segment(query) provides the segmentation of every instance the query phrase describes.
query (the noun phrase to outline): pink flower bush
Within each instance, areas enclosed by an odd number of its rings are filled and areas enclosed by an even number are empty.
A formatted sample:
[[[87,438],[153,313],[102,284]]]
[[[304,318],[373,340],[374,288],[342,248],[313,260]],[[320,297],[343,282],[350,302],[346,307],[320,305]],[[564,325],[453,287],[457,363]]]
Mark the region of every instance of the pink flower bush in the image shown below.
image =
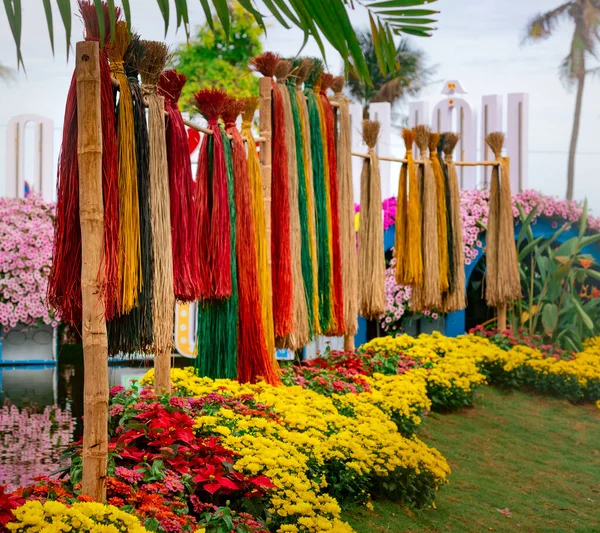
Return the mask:
[[[55,206],[34,195],[30,195],[26,199],[0,198],[0,326],[7,330],[14,327],[18,324],[35,325],[42,323],[55,326],[56,322],[45,302],[48,277],[50,270],[53,241],[53,223]]]
[[[460,206],[463,228],[465,262],[468,266],[476,259],[482,246],[481,236],[488,221],[489,201],[489,190],[461,190]],[[514,218],[519,218],[519,204],[526,215],[530,214],[533,209],[537,209],[534,221],[541,216],[552,219],[552,227],[557,229],[560,225],[576,223],[581,219],[583,208],[580,203],[546,196],[533,190],[528,190],[512,196]],[[389,333],[396,334],[401,332],[401,319],[410,309],[410,287],[398,285],[395,280],[395,259],[392,259],[386,273],[386,313],[381,322],[383,329]],[[395,223],[396,199],[392,197],[383,201],[384,229],[388,229]],[[588,216],[587,225],[589,230],[600,233],[600,218]],[[438,318],[437,313],[427,310],[422,314],[434,320]],[[354,209],[359,212],[359,205]]]

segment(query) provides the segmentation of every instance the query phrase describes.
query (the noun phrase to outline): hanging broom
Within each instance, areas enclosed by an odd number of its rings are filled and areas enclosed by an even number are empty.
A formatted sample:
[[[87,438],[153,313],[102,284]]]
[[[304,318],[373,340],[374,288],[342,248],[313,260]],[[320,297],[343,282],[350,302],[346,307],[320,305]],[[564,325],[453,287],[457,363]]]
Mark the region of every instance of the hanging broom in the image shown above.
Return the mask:
[[[290,220],[288,161],[287,148],[285,134],[285,117],[283,100],[280,88],[273,79],[281,58],[276,54],[268,52],[251,59],[250,63],[252,68],[266,77],[271,78],[272,94],[272,192],[271,229],[272,233],[271,246],[274,323],[276,338],[282,338],[294,331],[293,286],[290,238]]]
[[[53,253],[53,261],[49,278],[47,297],[48,301],[62,321],[76,325],[81,322],[81,236],[79,224],[79,194],[77,148],[77,114],[76,81],[74,74],[67,98],[61,152],[59,162],[57,204]],[[118,203],[118,152],[115,126],[114,97],[106,47],[100,53],[101,101],[103,154],[104,242],[103,258],[104,266],[101,285],[104,294],[106,319],[110,320],[116,313],[118,306],[118,234],[119,230]],[[79,0],[78,5],[85,26],[86,40],[100,41],[100,28],[97,9],[92,1]],[[103,2],[102,11],[105,32],[104,41],[107,45],[111,41],[108,7]],[[120,8],[115,10],[116,19],[120,18]]]
[[[126,22],[121,21],[116,24],[115,38],[108,51],[111,72],[119,84],[119,101],[117,109],[117,119],[119,170],[118,176],[119,228],[119,314],[129,313],[137,304],[142,283],[139,214],[133,107],[133,102],[124,68],[124,58],[129,42],[130,36]]]
[[[315,202],[315,211],[318,273],[320,330],[324,335],[335,329],[335,317],[333,313],[333,281],[331,273],[332,259],[330,252],[330,216],[328,212],[328,202],[326,172],[328,172],[323,143],[323,131],[319,109],[318,84],[315,89],[315,82],[319,79],[322,69],[322,62],[315,60],[305,82],[305,94],[307,103],[311,148],[312,174]]]
[[[340,230],[338,173],[335,132],[335,118],[332,106],[326,93],[333,83],[333,75],[324,72],[321,76],[320,98],[325,128],[325,137],[327,148],[328,178],[328,210],[330,214],[331,224],[332,270],[333,290],[333,308],[335,320],[335,327],[331,333],[338,336],[345,334],[346,330],[344,318],[344,297],[342,281],[342,259],[340,243]]]
[[[420,156],[423,162],[420,166],[422,190],[422,221],[423,281],[422,288],[416,287],[413,293],[413,310],[438,309],[441,305],[441,298],[439,272],[438,232],[437,209],[437,199],[436,184],[430,159],[427,154],[430,131],[427,126],[420,125],[415,127],[415,140],[420,152]]]
[[[458,135],[451,133],[443,133],[442,138],[442,148],[445,155],[450,206],[449,211],[449,218],[451,222],[452,250],[452,257],[451,292],[445,296],[443,307],[446,312],[453,312],[466,308],[465,287],[466,283],[465,274],[464,245],[462,223],[462,218],[460,210],[460,194],[458,177],[452,154],[459,139]]]
[[[308,203],[309,203],[306,173],[305,154],[301,112],[296,91],[296,82],[300,67],[300,61],[294,65],[294,75],[288,76],[286,84],[287,94],[286,101],[289,105],[290,119],[292,123],[294,143],[293,149],[288,150],[295,156],[296,182],[295,204],[292,199],[294,191],[290,191],[290,200],[293,214],[294,205],[298,205],[298,222],[300,230],[299,243],[300,259],[304,305],[306,309],[308,338],[312,340],[314,333],[314,325],[315,319],[314,315],[313,300],[315,285],[313,277],[313,267],[311,253],[311,240],[314,235],[314,219],[309,219]],[[310,228],[312,224],[313,234],[311,237]],[[289,149],[291,139],[287,142]]]
[[[337,156],[339,187],[338,196],[339,200],[340,242],[342,257],[342,275],[344,303],[344,319],[347,336],[354,336],[358,329],[358,269],[356,247],[356,236],[352,169],[351,124],[348,99],[343,96],[342,91],[344,84],[344,78],[340,76],[334,79],[332,86],[335,94],[335,101],[338,102],[339,126],[337,142]]]
[[[377,121],[363,120],[363,138],[369,149],[368,157],[364,159],[361,177],[361,221],[358,234],[359,309],[360,315],[368,319],[378,319],[385,311],[385,258],[383,246],[383,223],[381,209],[381,185],[379,165],[379,159],[374,149],[381,125]]]
[[[199,255],[202,277],[208,283],[203,283],[203,297],[198,304],[197,354],[196,367],[199,375],[214,378],[235,378],[237,374],[237,326],[238,304],[235,250],[235,217],[233,175],[230,142],[219,126],[218,120],[227,102],[227,94],[217,89],[203,89],[194,94],[194,105],[207,121],[212,134],[204,136],[199,155],[196,180],[197,230],[198,240],[196,251]],[[230,284],[226,292],[225,280]]]
[[[445,134],[441,134],[436,149],[438,158],[442,171],[444,183],[444,189],[446,212],[446,228],[448,255],[448,290],[444,297],[450,292],[454,292],[455,284],[454,256],[453,243],[454,241],[452,229],[452,208],[450,194],[450,186],[448,174],[448,166],[445,160],[443,149],[445,142]],[[445,299],[442,304],[444,305]]]
[[[133,111],[135,142],[138,198],[138,207],[140,223],[141,255],[142,286],[137,305],[131,312],[116,318],[107,324],[108,329],[109,355],[141,353],[150,353],[153,345],[152,304],[154,261],[153,263],[152,232],[150,214],[150,204],[149,145],[146,118],[146,110],[138,79],[138,67],[143,51],[138,35],[133,35],[124,57],[124,66],[133,103]]]
[[[501,307],[520,297],[521,291],[517,255],[514,236],[514,225],[508,161],[500,156],[504,142],[504,134],[496,132],[486,136],[486,142],[494,154],[498,165],[493,167],[491,179],[490,204],[488,219],[487,244],[486,256],[487,260],[486,267],[487,271],[486,280],[486,298],[488,306]]]
[[[275,352],[271,281],[271,277],[268,265],[268,253],[266,233],[265,207],[264,205],[261,172],[257,149],[251,127],[255,112],[258,105],[258,98],[245,98],[244,103],[242,130],[242,134],[247,146],[247,166],[252,198],[252,211],[255,228],[255,235],[261,308],[267,351],[274,363]]]
[[[449,263],[448,230],[447,225],[448,221],[448,217],[446,201],[446,187],[444,174],[442,166],[438,156],[437,147],[440,140],[440,134],[431,132],[429,139],[429,147],[430,159],[435,180],[437,196],[437,222],[438,244],[439,266],[439,287],[442,294],[446,293],[449,289]]]
[[[276,73],[277,81],[283,101],[285,133],[288,159],[288,176],[290,212],[290,237],[293,290],[294,332],[278,341],[281,347],[296,351],[305,346],[310,340],[310,329],[302,266],[302,231],[299,212],[298,167],[296,155],[296,141],[294,125],[294,117],[289,93],[287,87],[287,80],[292,68],[291,61],[281,60],[278,65]]]
[[[231,136],[231,144],[233,163],[234,189],[236,218],[236,242],[237,276],[239,307],[239,326],[237,354],[238,378],[240,382],[255,383],[260,377],[273,386],[280,383],[278,368],[273,362],[272,354],[268,352],[262,315],[259,282],[257,252],[255,240],[255,227],[252,207],[253,203],[244,140],[236,126],[237,118],[246,105],[243,100],[228,99],[223,118],[227,134]]]
[[[167,153],[169,174],[171,227],[173,260],[174,290],[175,298],[184,302],[194,301],[199,298],[201,281],[197,255],[194,250],[196,218],[194,199],[194,187],[186,128],[178,104],[179,97],[187,80],[186,76],[173,70],[165,70],[161,75],[158,86],[158,93],[164,97],[166,110],[168,114],[166,126]]]
[[[312,285],[309,295],[311,300],[313,322],[312,324],[313,336],[321,334],[320,311],[319,274],[318,260],[315,203],[315,195],[313,181],[312,149],[309,116],[307,98],[304,93],[302,86],[312,68],[313,61],[306,58],[295,60],[296,90],[296,98],[299,108],[303,158],[305,179],[304,187],[306,191],[306,205],[309,243],[308,250],[312,272],[312,279],[305,273],[305,286]],[[306,250],[303,244],[303,261],[305,261]],[[303,197],[302,191],[300,192],[300,201]],[[303,218],[301,213],[301,223]]]
[[[153,323],[154,330],[155,372],[155,390],[160,393],[170,393],[170,366],[174,324],[174,306],[172,248],[169,206],[170,205],[164,110],[164,98],[157,94],[157,84],[168,57],[168,50],[165,44],[157,41],[142,41],[144,52],[139,65],[142,81],[142,88],[148,107],[150,190],[150,208],[154,262]]]

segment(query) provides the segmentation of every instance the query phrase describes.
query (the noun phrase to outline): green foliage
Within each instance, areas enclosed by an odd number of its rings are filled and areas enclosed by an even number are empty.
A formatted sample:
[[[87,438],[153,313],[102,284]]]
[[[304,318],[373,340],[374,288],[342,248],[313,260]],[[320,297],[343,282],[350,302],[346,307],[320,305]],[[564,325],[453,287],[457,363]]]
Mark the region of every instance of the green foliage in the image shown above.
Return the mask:
[[[237,97],[257,96],[258,92],[258,79],[248,69],[249,60],[262,52],[261,38],[263,31],[255,22],[254,17],[236,2],[230,7],[229,40],[223,27],[215,14],[212,22],[214,33],[208,22],[197,30],[196,35],[189,43],[180,45],[176,52],[173,63],[179,72],[189,77],[181,96],[181,105],[188,111],[193,112],[189,103],[197,90],[216,86]]]
[[[513,311],[511,319],[513,330],[526,329],[530,335],[539,334],[549,343],[559,344],[563,349],[578,351],[582,349],[584,339],[600,334],[600,298],[594,296],[588,290],[600,277],[592,256],[583,252],[584,247],[600,241],[600,234],[587,235],[587,202],[581,218],[578,236],[570,238],[559,246],[554,245],[566,229],[566,225],[560,228],[548,239],[541,237],[534,238],[531,226],[535,212],[535,208],[527,217],[519,206],[522,228],[518,237],[520,271],[523,296]]]
[[[357,32],[360,46],[366,61],[371,83],[367,82],[359,76],[351,72],[348,82],[348,87],[351,97],[362,104],[366,114],[369,103],[380,102],[388,102],[394,105],[409,96],[416,96],[429,81],[435,71],[436,67],[426,66],[426,59],[422,50],[413,47],[407,39],[402,39],[394,49],[393,54],[396,61],[396,68],[387,71],[381,69],[381,59],[378,53],[376,45],[368,31]]]
[[[361,78],[368,80],[369,76],[365,60],[350,22],[348,10],[360,6],[368,11],[371,22],[372,34],[381,62],[381,68],[384,73],[397,67],[393,52],[394,44],[393,35],[406,34],[429,37],[434,28],[429,25],[437,21],[429,17],[439,12],[428,9],[411,9],[425,5],[429,6],[437,0],[265,0],[260,6],[264,13],[269,13],[285,28],[297,27],[304,33],[305,43],[311,36],[316,42],[325,57],[324,41],[330,43],[342,57],[347,68],[353,67]],[[168,31],[171,13],[175,14],[177,30],[182,26],[189,37],[189,23],[188,0],[155,0],[164,22],[165,36]],[[209,28],[215,30],[217,19],[228,36],[233,34],[231,15],[226,0],[200,0]],[[18,65],[24,65],[21,51],[22,11],[21,0],[4,0],[5,13],[16,46]],[[71,19],[70,0],[56,0],[67,38],[67,51],[70,47]],[[263,15],[256,9],[254,0],[239,0],[240,4],[258,26],[265,30]],[[42,0],[52,49],[55,45],[52,21],[52,4],[47,0]],[[114,0],[107,0],[109,21],[99,20],[100,27],[107,23],[114,27],[116,16]],[[130,28],[132,23],[130,0],[122,0],[124,16]],[[90,0],[99,8],[101,0]],[[211,13],[211,4],[216,12],[216,16]]]

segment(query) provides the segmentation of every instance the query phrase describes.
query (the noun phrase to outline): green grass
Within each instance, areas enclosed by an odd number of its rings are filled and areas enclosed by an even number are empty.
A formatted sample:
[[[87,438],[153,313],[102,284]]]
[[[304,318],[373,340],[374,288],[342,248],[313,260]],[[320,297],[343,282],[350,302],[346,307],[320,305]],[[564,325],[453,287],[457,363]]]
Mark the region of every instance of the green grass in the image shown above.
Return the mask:
[[[398,504],[383,501],[375,502],[375,511],[355,511],[344,516],[358,532],[456,533],[511,532],[534,533],[600,533],[600,411],[594,406],[574,406],[565,401],[486,387],[473,408],[458,413],[429,416],[419,437],[436,448],[448,459],[452,469],[450,483],[441,489],[434,509],[412,512]],[[505,516],[497,510],[510,510],[511,517]]]

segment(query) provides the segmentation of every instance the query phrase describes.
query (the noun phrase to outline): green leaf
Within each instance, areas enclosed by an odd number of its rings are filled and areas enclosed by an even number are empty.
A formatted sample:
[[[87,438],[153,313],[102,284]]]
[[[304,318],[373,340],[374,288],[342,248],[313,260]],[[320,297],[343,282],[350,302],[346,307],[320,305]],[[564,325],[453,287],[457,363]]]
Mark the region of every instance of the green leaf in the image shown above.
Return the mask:
[[[251,1],[252,0],[238,0],[241,6],[243,7],[254,16],[255,20],[265,33],[266,35],[266,26],[264,22],[263,18],[260,12],[255,9]],[[294,23],[298,22],[296,18],[296,22]]]
[[[284,28],[289,29],[289,24],[288,26],[286,19],[282,15],[279,9],[275,5],[272,0],[263,0],[265,5],[274,16],[277,20]]]
[[[99,34],[100,42],[100,49],[103,49],[104,45],[105,35],[105,25],[104,12],[102,2],[102,0],[94,0],[95,10],[96,10],[96,14],[98,21]]]
[[[396,49],[392,33],[389,25],[386,23],[385,28],[386,38],[384,42],[384,50],[387,52],[386,55],[388,63],[388,69],[392,72],[396,72],[400,69],[400,65],[397,59],[396,54]]]
[[[600,241],[600,233],[598,234],[592,235],[585,237],[582,238],[580,242],[580,248],[584,248],[589,245],[594,243]]]
[[[600,272],[590,269],[581,270],[587,274],[587,276],[600,281]]]
[[[43,5],[45,13],[48,29],[51,46],[53,56],[55,52],[54,45],[53,19],[52,9],[50,0],[43,0]]]
[[[548,303],[544,305],[542,312],[542,323],[544,330],[547,335],[552,336],[556,328],[558,320],[558,309],[556,304],[552,303]]]
[[[571,300],[580,317],[585,325],[590,331],[594,332],[594,324],[592,320],[582,307],[577,296],[571,295]]]
[[[300,23],[297,17],[295,16],[293,11],[289,8],[284,0],[274,0],[275,3],[280,9],[283,13],[290,21],[300,27]]]
[[[588,207],[588,205],[587,198],[584,202],[582,215],[581,217],[579,231],[579,239],[580,239],[584,236],[587,225]]]
[[[111,42],[114,42],[116,34],[116,19],[115,4],[114,0],[106,0],[107,2],[109,18],[110,28]]]
[[[366,6],[370,9],[389,8],[402,7],[410,7],[423,5],[425,2],[422,0],[384,0],[368,4]]]
[[[211,10],[207,0],[200,0],[201,5],[205,15],[207,22],[209,26],[214,33],[215,29],[215,28]]]
[[[168,31],[170,11],[169,4],[169,0],[157,0],[158,6],[159,8],[164,21],[165,29],[165,35],[166,37]]]
[[[422,18],[395,17],[386,18],[386,23],[393,25],[403,24],[410,25],[424,25],[436,23],[438,19]],[[379,15],[382,13],[378,12],[377,14]]]
[[[214,5],[218,16],[221,23],[227,39],[229,38],[230,24],[230,19],[229,8],[226,0],[213,0]]]
[[[72,21],[71,20],[71,13],[70,0],[56,0],[59,10],[60,15],[65,29],[66,39],[66,47],[67,61],[69,58]]]
[[[577,244],[578,238],[573,237],[562,243],[556,252],[556,257],[571,257],[575,252]]]
[[[537,245],[543,238],[543,236],[539,236],[534,240],[528,243],[523,249],[519,251],[519,255],[518,256],[520,261],[521,261],[526,258],[529,254]]]
[[[404,16],[413,17],[420,17],[427,16],[436,15],[440,13],[439,11],[431,10],[426,10],[413,9],[409,10],[389,10],[377,11],[377,15],[391,16],[398,17],[406,17]]]
[[[373,42],[378,65],[383,75],[387,75],[387,67],[383,57],[381,44],[377,27],[377,25],[374,20],[371,13],[369,11],[369,18]]]
[[[16,45],[17,57],[17,62],[19,67],[24,65],[21,48],[21,39],[22,21],[21,4],[20,0],[3,0],[6,13],[12,35]]]
[[[125,20],[127,24],[127,28],[129,33],[131,32],[131,15],[130,0],[122,0],[123,13],[124,13]]]
[[[538,205],[534,207],[527,217],[521,205],[517,202],[517,208],[519,212],[519,216],[522,223],[522,226],[518,236],[517,242],[519,246],[522,242],[526,234],[528,229],[531,225],[532,221],[536,214]]]
[[[403,33],[420,37],[429,37],[432,35],[430,28],[423,29],[411,26],[403,27],[405,26],[394,26],[394,33],[399,35]]]

